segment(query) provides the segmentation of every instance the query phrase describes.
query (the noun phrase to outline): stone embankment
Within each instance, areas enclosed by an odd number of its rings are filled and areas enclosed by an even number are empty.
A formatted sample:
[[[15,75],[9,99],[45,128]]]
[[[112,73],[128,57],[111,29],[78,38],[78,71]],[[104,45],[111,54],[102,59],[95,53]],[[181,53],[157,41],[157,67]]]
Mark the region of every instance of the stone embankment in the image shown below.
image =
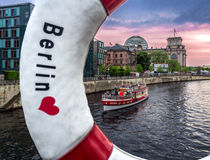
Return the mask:
[[[0,112],[5,111],[12,110],[17,108],[21,108],[21,102],[19,86],[19,81],[0,81]]]
[[[117,86],[124,84],[134,84],[138,83],[145,84],[153,84],[164,83],[175,82],[188,81],[205,80],[210,80],[210,76],[165,76],[163,77],[146,77],[131,79],[126,79],[120,80],[122,79],[110,80],[104,80],[94,81],[84,82],[85,88],[86,88],[86,92],[87,94],[91,93],[100,92],[112,89]]]
[[[100,92],[110,90],[116,87],[117,86],[124,84],[137,84],[135,83],[152,84],[165,83],[174,82],[189,81],[204,80],[210,80],[210,76],[167,76],[163,77],[146,77],[130,79],[125,79],[107,80],[89,81],[84,83],[87,95],[88,94],[98,92]],[[18,108],[21,108],[21,102],[19,86],[19,82],[17,81],[12,81],[14,82],[8,81],[0,81],[0,112],[11,110]]]

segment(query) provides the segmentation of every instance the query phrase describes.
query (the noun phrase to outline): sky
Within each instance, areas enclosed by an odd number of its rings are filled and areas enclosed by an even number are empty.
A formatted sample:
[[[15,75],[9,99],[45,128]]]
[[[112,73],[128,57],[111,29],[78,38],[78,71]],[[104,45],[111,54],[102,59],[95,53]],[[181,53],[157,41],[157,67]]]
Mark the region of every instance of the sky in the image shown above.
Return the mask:
[[[122,44],[131,36],[136,35],[143,37],[148,43],[149,47],[157,48],[166,47],[167,43],[167,37],[174,37],[174,27],[177,33],[176,36],[181,36],[187,51],[187,65],[195,66],[200,65],[210,65],[210,0],[127,0],[124,5],[112,14],[104,23],[95,37],[105,42],[106,45],[110,45],[110,41],[113,44],[117,43]]]
[[[193,66],[202,65],[210,65],[210,0],[127,0],[121,7],[109,16],[96,34],[96,38],[103,41],[106,46],[110,45],[110,41],[113,44],[118,43],[123,45],[126,40],[130,37],[135,35],[143,37],[148,43],[149,47],[157,48],[166,47],[167,43],[167,37],[174,37],[174,27],[177,33],[176,36],[181,36],[187,51],[187,65]],[[0,0],[0,5],[11,4],[16,3],[31,2],[36,4],[39,0]]]

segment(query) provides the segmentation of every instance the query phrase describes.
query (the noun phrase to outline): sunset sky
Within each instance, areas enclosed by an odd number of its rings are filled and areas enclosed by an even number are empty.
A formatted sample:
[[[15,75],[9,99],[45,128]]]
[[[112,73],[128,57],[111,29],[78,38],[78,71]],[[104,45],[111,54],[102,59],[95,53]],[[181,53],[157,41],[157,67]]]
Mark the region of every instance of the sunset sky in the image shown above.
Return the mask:
[[[173,36],[174,27],[177,32],[176,36],[181,36],[183,39],[183,43],[186,47],[187,51],[187,65],[210,65],[210,0],[127,0],[127,2],[110,16],[104,23],[96,35],[96,38],[105,42],[105,45],[116,44],[114,43],[124,44],[125,40],[134,35],[142,36],[148,43],[149,47],[158,48],[162,47],[165,48],[167,43],[166,39]],[[29,2],[36,3],[35,1],[31,0],[0,0],[0,5],[24,2]]]

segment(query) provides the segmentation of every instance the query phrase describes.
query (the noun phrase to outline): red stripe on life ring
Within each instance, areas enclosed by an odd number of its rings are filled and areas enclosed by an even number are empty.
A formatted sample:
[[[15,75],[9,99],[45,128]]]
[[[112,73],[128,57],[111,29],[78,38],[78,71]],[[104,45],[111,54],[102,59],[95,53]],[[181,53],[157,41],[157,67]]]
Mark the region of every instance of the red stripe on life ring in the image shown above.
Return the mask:
[[[116,9],[123,4],[126,0],[101,0],[101,1],[103,4],[108,14],[109,15]]]
[[[92,129],[89,133],[81,142],[65,155],[58,160],[108,160],[112,152],[113,148],[113,144],[104,134],[95,123]]]

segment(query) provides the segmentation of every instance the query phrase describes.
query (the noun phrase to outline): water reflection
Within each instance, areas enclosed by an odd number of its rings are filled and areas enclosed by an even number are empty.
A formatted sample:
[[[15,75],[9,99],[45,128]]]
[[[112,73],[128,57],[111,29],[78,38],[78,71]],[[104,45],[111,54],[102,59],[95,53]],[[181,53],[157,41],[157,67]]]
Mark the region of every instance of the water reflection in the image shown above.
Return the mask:
[[[103,112],[102,114],[102,118],[103,122],[108,123],[118,123],[123,121],[126,120],[128,121],[133,119],[134,117],[138,115],[139,112],[144,109],[147,105],[147,100],[139,104],[137,104],[131,107],[122,109],[120,110],[116,110],[107,112]]]
[[[101,93],[87,95],[90,108],[94,119],[110,140],[114,142],[118,146],[128,152],[147,159],[170,160],[195,160],[207,156],[210,152],[210,81],[197,81],[195,82],[171,83],[166,84],[150,85],[149,88],[149,92],[150,96],[148,100],[129,108],[120,110],[103,113],[103,108],[101,102]],[[24,121],[22,110],[16,110],[16,111],[0,114],[0,159],[16,159],[26,160],[30,159],[37,160],[41,159],[30,137]]]

